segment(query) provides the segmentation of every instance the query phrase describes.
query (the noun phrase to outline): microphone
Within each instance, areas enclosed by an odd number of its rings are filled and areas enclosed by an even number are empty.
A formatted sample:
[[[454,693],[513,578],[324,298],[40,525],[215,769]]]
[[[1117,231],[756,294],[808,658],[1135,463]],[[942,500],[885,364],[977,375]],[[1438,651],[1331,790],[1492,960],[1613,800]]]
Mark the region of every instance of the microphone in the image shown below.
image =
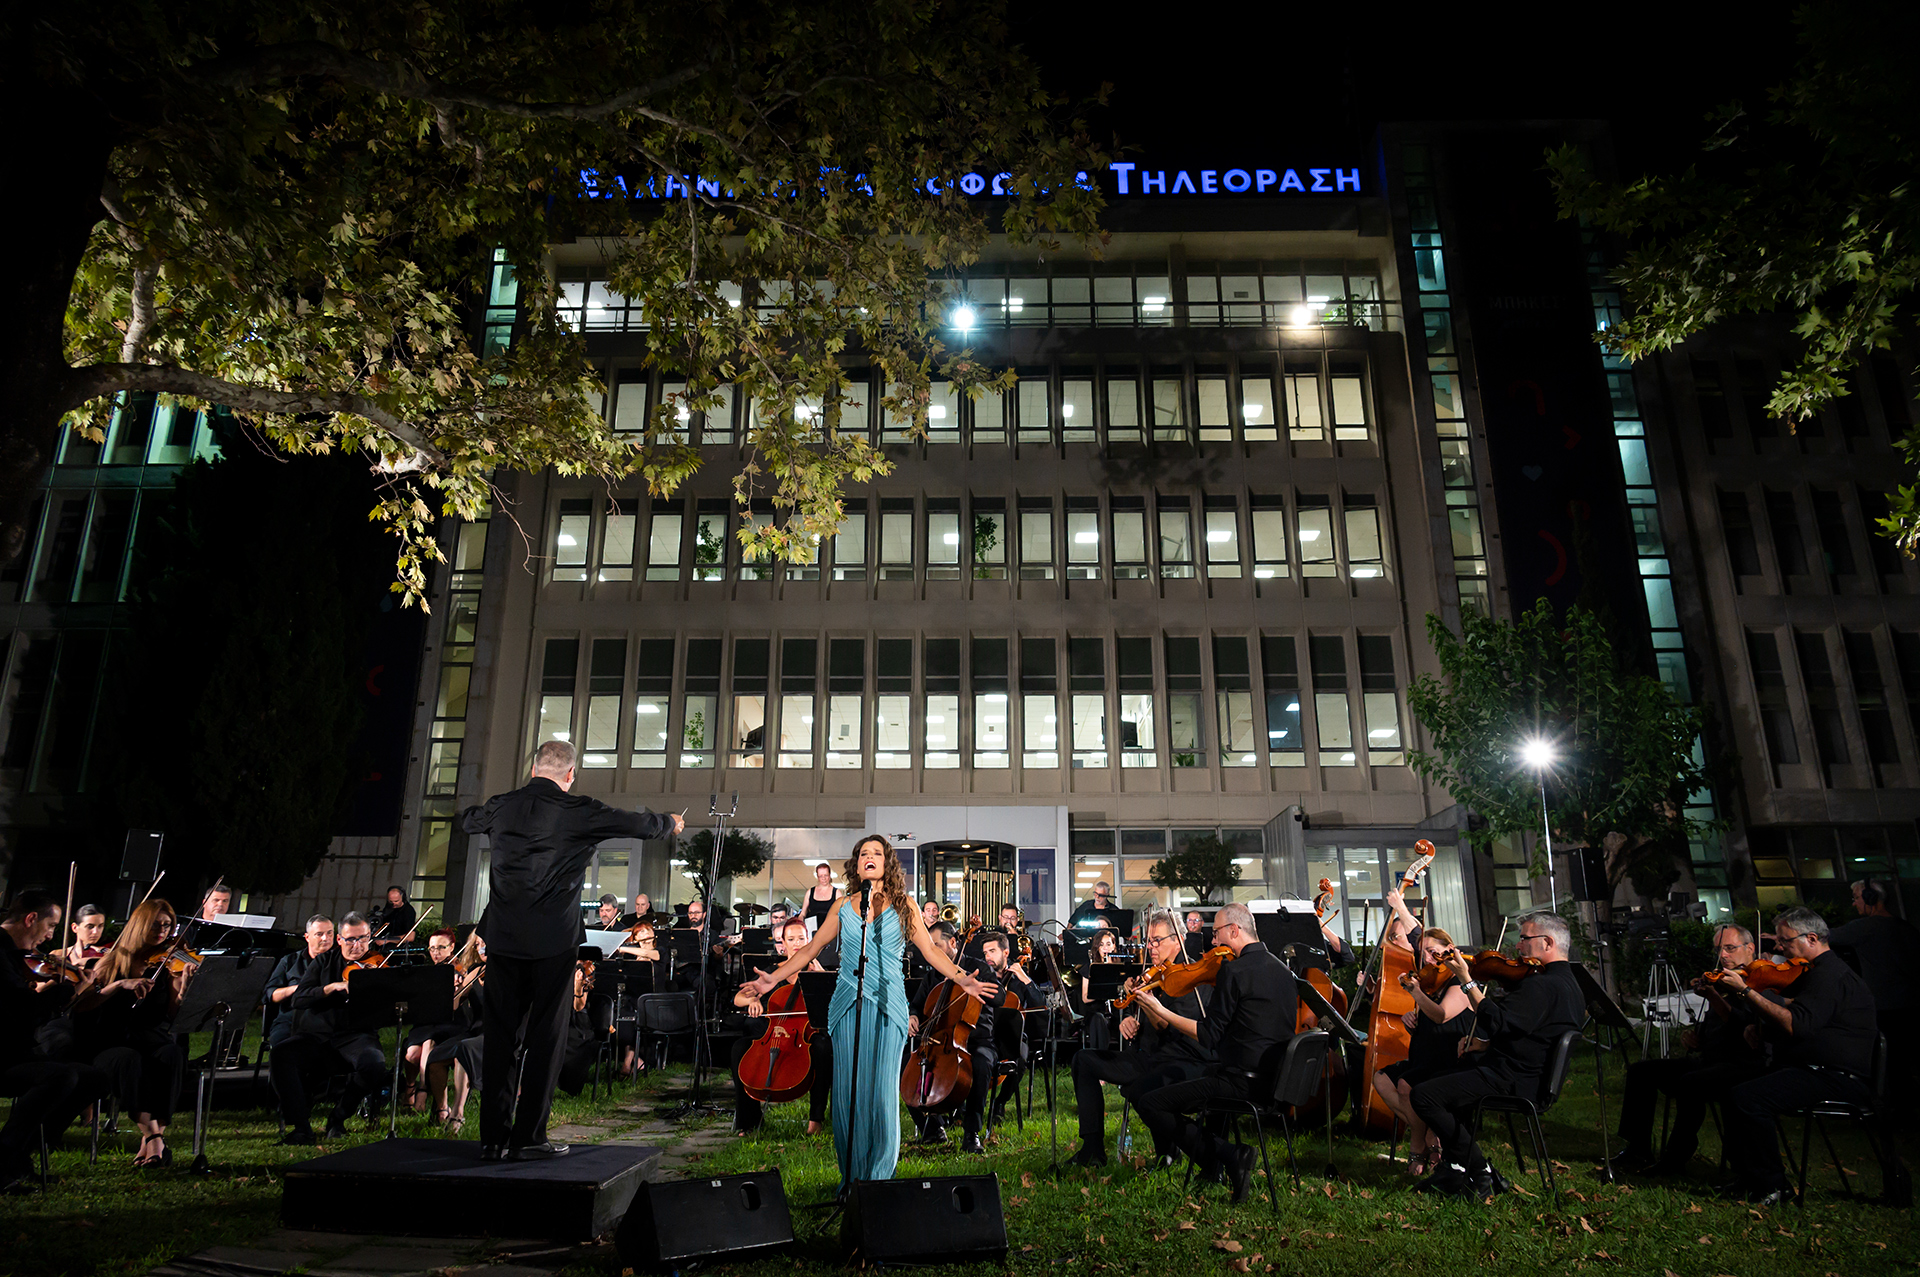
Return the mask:
[[[870,907],[870,902],[873,886],[873,880],[863,878],[861,885],[862,898],[861,905],[861,911],[863,920],[867,917]]]

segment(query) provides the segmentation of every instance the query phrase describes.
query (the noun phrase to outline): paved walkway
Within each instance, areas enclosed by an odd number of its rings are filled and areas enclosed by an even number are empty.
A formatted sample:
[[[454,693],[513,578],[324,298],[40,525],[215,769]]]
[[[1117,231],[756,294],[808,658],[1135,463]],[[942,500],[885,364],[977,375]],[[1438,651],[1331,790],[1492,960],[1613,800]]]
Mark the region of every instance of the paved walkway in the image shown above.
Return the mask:
[[[564,1266],[603,1259],[611,1252],[611,1243],[557,1244],[549,1241],[469,1238],[410,1238],[282,1229],[247,1247],[217,1246],[152,1269],[149,1277],[264,1277],[301,1270],[311,1277],[462,1277],[545,1277]],[[551,1127],[549,1136],[559,1143],[657,1147],[662,1150],[657,1172],[661,1178],[679,1177],[687,1166],[732,1140],[730,1119],[723,1115],[705,1121],[667,1122],[654,1114],[672,1102],[655,1095],[636,1095],[596,1122]],[[731,1103],[731,1080],[722,1078],[715,1087],[717,1101]]]

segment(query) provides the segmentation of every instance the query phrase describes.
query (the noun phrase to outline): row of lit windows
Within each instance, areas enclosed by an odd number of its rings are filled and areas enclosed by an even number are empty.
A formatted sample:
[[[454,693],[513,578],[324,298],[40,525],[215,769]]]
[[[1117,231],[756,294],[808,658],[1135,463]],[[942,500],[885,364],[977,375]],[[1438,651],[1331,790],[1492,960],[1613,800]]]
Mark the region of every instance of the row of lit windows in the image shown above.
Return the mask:
[[[60,465],[95,466],[183,465],[197,459],[212,461],[220,455],[213,434],[209,412],[160,401],[154,392],[124,392],[117,397],[101,442],[94,442],[70,430],[62,432]]]
[[[715,766],[848,769],[987,769],[1126,768],[1255,767],[1263,754],[1274,767],[1326,766],[1405,764],[1393,639],[1387,635],[1275,635],[1026,637],[820,638],[816,636],[709,638],[552,637],[542,647],[532,738],[577,740],[584,768],[707,769]]]
[[[948,380],[932,380],[926,427],[928,444],[1023,445],[1247,442],[1303,444],[1366,440],[1371,437],[1365,362],[1361,355],[1314,350],[1284,353],[1277,362],[1242,359],[1237,367],[1147,367],[1111,365],[1100,368],[1022,369],[1013,391],[987,393],[971,401]],[[613,373],[605,412],[616,434],[637,434],[647,430],[655,412],[664,409],[678,425],[664,436],[674,442],[730,446],[760,414],[756,401],[740,403],[732,385],[718,387],[719,405],[697,413],[688,407],[685,381],[631,367]],[[838,436],[877,437],[882,444],[911,442],[911,421],[878,409],[885,391],[871,369],[851,369],[851,404],[838,404],[831,427]],[[821,404],[801,402],[793,409],[798,420],[820,419]]]
[[[1322,577],[1379,578],[1387,571],[1381,513],[1373,494],[1342,492],[1337,499],[1327,494],[1251,495],[1244,510],[1232,494],[1135,496],[1066,497],[1062,506],[1054,497],[848,499],[840,528],[806,563],[778,564],[742,558],[742,547],[730,534],[740,513],[725,499],[680,500],[655,500],[642,530],[637,500],[561,498],[552,532],[552,580],[559,582],[693,579],[697,581],[791,579],[878,580],[1131,579],[1241,578]],[[749,522],[762,527],[775,517],[771,508],[748,511]]]

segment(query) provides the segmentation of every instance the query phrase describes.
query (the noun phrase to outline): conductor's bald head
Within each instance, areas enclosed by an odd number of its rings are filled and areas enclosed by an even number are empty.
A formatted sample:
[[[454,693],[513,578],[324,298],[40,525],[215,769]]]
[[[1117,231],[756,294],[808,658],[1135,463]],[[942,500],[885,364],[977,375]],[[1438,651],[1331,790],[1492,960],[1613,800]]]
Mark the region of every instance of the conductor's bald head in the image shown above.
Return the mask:
[[[549,779],[562,790],[568,790],[574,781],[575,773],[576,749],[569,741],[553,739],[541,744],[536,751],[531,771],[533,777]]]

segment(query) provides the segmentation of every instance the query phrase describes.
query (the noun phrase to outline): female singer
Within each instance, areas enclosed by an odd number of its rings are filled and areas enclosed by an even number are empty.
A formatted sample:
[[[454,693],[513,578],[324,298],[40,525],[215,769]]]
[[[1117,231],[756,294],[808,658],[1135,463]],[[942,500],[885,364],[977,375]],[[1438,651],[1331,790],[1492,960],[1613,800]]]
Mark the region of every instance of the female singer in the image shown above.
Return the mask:
[[[1109,1008],[1092,1006],[1092,990],[1089,971],[1082,969],[1080,995],[1082,1003],[1087,1005],[1089,1045],[1094,1050],[1109,1049],[1113,1032],[1112,1015]],[[1118,961],[1119,934],[1106,926],[1095,931],[1090,948],[1088,967],[1095,963],[1106,964]]]
[[[134,1116],[143,1137],[133,1163],[137,1168],[169,1165],[173,1157],[163,1138],[172,1119],[185,1058],[172,1033],[172,1021],[192,970],[171,974],[163,968],[149,976],[147,969],[171,947],[177,916],[168,901],[155,898],[137,906],[116,943],[96,967],[92,987],[77,993],[70,1007],[79,1059],[107,1071],[122,1111]]]
[[[106,913],[96,905],[86,904],[76,910],[70,926],[75,941],[59,955],[71,965],[88,971],[108,951],[101,943],[107,920]]]
[[[810,932],[815,932],[835,910],[835,903],[838,898],[832,879],[832,870],[827,862],[823,861],[815,866],[816,885],[809,889],[802,917],[808,924]]]
[[[1455,1067],[1458,1041],[1471,1029],[1474,1016],[1467,994],[1457,980],[1443,989],[1438,1002],[1428,996],[1412,975],[1403,976],[1400,984],[1410,992],[1417,1007],[1403,1018],[1411,1034],[1408,1057],[1375,1073],[1371,1081],[1382,1100],[1409,1128],[1409,1173],[1418,1176],[1436,1169],[1441,1147],[1410,1104],[1411,1089],[1424,1079]],[[1450,935],[1441,928],[1426,928],[1419,938],[1419,966],[1437,965],[1452,946]]]
[[[918,906],[907,893],[898,856],[886,839],[872,834],[858,842],[844,867],[849,893],[828,913],[811,940],[779,966],[743,986],[762,998],[809,964],[822,949],[843,935],[840,966],[829,1013],[829,1035],[835,1045],[831,1112],[843,1194],[855,1180],[890,1179],[893,1174],[899,1151],[899,1075],[909,1026],[902,957],[909,940],[936,971],[952,980],[964,992],[985,1001],[992,987],[961,971],[928,933]],[[863,991],[858,978],[863,950],[868,958]],[[857,1100],[854,1094],[854,1068],[859,1068]],[[860,1022],[856,1041],[856,1003]]]

